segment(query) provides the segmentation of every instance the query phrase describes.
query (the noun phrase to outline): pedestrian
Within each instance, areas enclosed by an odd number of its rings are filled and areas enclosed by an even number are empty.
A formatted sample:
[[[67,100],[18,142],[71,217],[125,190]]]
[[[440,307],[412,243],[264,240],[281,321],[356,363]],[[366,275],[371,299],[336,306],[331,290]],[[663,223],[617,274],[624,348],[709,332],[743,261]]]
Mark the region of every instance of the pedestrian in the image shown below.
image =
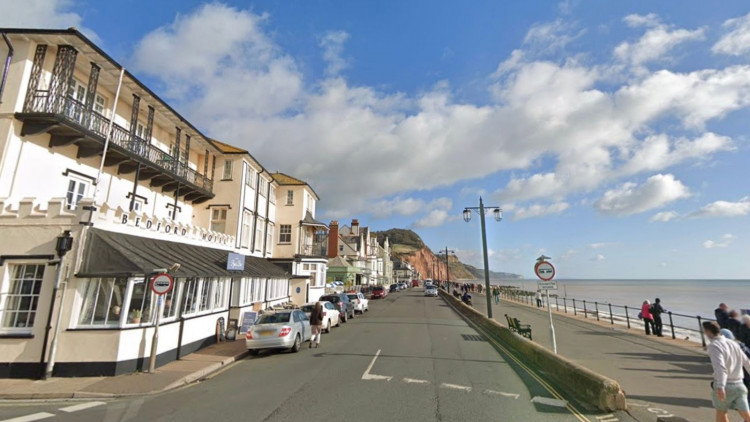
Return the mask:
[[[542,301],[542,297],[541,292],[542,291],[538,290],[537,291],[535,294],[536,303],[538,308],[540,308],[543,306]]]
[[[310,316],[310,322],[312,335],[310,341],[309,347],[312,348],[313,346],[313,342],[317,342],[315,347],[318,348],[320,345],[322,335],[323,315],[323,306],[321,302],[316,302]]]
[[[746,346],[750,348],[750,315],[746,314],[741,317],[742,324],[739,329],[739,335],[737,340],[741,342]]]
[[[710,340],[708,351],[713,370],[712,395],[712,400],[716,413],[716,421],[729,421],[727,413],[731,410],[736,410],[745,422],[750,422],[750,408],[748,404],[748,391],[743,382],[743,368],[750,371],[750,359],[743,352],[738,343],[722,335],[720,326],[716,322],[707,321],[702,324],[704,333]]]
[[[731,340],[736,340],[740,348],[745,355],[750,359],[750,348],[749,348],[734,337],[733,333],[727,329],[721,329],[720,331],[721,335]],[[750,372],[743,367],[743,383],[746,388],[750,389]],[[750,401],[750,394],[748,394],[748,398]]]
[[[499,288],[495,286],[493,289],[493,293],[494,299],[496,305],[499,304],[499,297],[500,293]]]
[[[651,306],[649,301],[645,300],[642,305],[641,312],[641,317],[644,321],[645,331],[646,335],[650,335],[652,330],[654,330],[654,322],[653,317],[651,313]]]
[[[724,303],[720,303],[719,307],[715,311],[715,317],[717,322],[721,328],[728,328],[727,323],[729,318],[728,309],[727,305]]]
[[[656,298],[654,303],[655,304],[651,305],[650,312],[652,314],[654,327],[654,334],[660,337],[663,337],[662,331],[663,325],[661,314],[666,312],[664,308],[662,307],[660,299]]]
[[[735,310],[731,310],[729,313],[729,318],[727,321],[727,328],[734,334],[735,338],[739,338],[739,331],[742,324],[739,312]]]

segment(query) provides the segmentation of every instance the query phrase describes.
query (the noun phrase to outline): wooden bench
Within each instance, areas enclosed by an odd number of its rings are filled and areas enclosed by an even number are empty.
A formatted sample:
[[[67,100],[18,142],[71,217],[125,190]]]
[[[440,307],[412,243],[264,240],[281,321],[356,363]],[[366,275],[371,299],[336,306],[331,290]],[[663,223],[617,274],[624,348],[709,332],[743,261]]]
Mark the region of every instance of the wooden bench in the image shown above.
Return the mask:
[[[508,326],[510,330],[519,334],[531,340],[532,340],[532,332],[530,324],[521,324],[517,318],[513,318],[505,314],[506,319],[508,323]]]

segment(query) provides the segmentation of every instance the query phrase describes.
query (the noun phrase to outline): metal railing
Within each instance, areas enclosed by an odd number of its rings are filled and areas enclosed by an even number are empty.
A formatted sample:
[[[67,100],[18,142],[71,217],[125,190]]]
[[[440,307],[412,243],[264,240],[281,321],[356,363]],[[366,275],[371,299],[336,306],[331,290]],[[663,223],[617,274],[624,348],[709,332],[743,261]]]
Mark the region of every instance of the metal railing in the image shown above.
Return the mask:
[[[642,306],[633,306],[613,304],[608,302],[593,301],[550,295],[550,305],[552,309],[562,313],[571,313],[576,316],[581,312],[585,318],[594,318],[598,321],[607,321],[612,325],[618,324],[625,325],[629,328],[636,326],[644,328],[644,321],[638,318]],[[687,340],[700,338],[701,344],[706,347],[706,339],[702,327],[702,322],[714,320],[695,315],[689,315],[668,311],[662,314],[663,328],[668,328],[672,339],[676,339],[678,334],[687,334]],[[501,296],[505,299],[535,306],[535,292],[516,289],[500,288]],[[546,306],[546,300],[543,300],[543,305]]]
[[[180,162],[168,153],[151,144],[146,140],[134,135],[121,126],[115,123],[112,127],[110,142],[124,149],[173,175],[181,178],[194,185],[211,192],[213,188],[212,180],[192,169],[184,162]],[[24,113],[53,113],[72,123],[76,124],[102,137],[102,141],[106,138],[107,130],[109,126],[109,119],[94,110],[87,110],[85,104],[69,96],[56,97],[47,90],[37,90],[28,103],[24,106]]]

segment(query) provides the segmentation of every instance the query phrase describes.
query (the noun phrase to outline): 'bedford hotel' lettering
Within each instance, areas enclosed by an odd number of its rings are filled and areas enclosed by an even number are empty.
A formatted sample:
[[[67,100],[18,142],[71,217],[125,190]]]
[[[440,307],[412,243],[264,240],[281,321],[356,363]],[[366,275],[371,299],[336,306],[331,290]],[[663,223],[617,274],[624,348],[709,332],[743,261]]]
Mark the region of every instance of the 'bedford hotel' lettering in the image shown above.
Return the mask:
[[[150,219],[145,220],[140,217],[136,217],[131,220],[128,214],[123,214],[120,223],[126,225],[142,228],[156,232],[162,232],[182,236],[186,236],[189,231],[185,228],[180,228],[176,225],[166,224],[162,225],[159,221],[155,222]],[[212,233],[203,232],[201,236],[202,240],[215,243],[227,243],[221,236],[217,236]]]

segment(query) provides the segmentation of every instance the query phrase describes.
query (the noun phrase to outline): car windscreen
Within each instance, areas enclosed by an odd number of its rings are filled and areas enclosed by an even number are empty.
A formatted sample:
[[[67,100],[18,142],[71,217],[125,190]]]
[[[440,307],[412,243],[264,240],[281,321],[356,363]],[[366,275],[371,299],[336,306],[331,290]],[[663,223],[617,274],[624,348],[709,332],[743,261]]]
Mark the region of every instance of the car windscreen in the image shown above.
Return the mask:
[[[340,299],[339,297],[335,296],[325,296],[320,298],[321,301],[326,301],[334,303],[338,302]]]
[[[281,313],[265,314],[261,316],[257,324],[267,324],[282,323],[286,323],[290,321],[291,312],[284,312],[286,313]]]
[[[385,290],[384,289],[384,288],[379,286],[380,287],[376,287],[372,290],[379,291]]]
[[[305,312],[312,312],[312,311],[314,308],[314,306],[312,305],[303,305],[301,308],[302,311]]]
[[[349,296],[348,294],[349,299],[358,299],[358,295],[354,294],[350,294]]]

